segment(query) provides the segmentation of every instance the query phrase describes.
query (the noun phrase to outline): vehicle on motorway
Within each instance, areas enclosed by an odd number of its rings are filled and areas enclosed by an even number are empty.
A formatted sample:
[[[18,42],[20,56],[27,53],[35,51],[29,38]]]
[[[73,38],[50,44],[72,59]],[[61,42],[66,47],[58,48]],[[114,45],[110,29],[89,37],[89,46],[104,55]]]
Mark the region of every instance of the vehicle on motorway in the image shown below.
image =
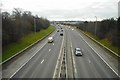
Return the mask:
[[[60,24],[57,25],[60,26]]]
[[[60,30],[63,32],[63,29]]]
[[[60,32],[60,35],[63,36],[63,32]]]
[[[82,56],[83,54],[82,55],[82,50],[79,48],[75,48],[75,55],[78,56]]]
[[[73,28],[72,30],[74,30]]]
[[[59,32],[59,29],[56,31]]]
[[[48,43],[52,43],[54,41],[53,37],[49,37],[48,39]]]

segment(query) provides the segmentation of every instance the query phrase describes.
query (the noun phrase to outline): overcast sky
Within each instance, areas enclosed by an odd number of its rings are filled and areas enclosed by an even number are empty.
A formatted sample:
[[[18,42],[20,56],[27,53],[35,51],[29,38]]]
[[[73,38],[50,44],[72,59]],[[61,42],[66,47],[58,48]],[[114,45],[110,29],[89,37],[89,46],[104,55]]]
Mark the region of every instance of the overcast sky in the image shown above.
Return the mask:
[[[2,11],[6,11],[10,12],[15,8],[22,8],[24,10],[30,11],[34,14],[32,15],[36,15],[36,14],[41,17],[44,17],[50,20],[95,20],[95,16],[97,16],[98,20],[114,17],[114,18],[118,17],[118,3],[120,0],[0,0],[0,2],[2,2]],[[1,4],[0,5],[1,7]]]

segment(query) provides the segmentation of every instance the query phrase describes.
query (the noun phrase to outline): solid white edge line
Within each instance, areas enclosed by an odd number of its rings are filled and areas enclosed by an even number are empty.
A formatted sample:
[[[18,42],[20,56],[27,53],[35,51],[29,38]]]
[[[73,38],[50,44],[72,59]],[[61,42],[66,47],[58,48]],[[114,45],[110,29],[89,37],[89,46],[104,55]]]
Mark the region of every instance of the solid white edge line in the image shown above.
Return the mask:
[[[60,56],[62,52],[62,48],[64,40],[64,36],[62,42],[62,43],[59,54],[56,66],[55,65],[54,75],[53,73],[53,78],[55,78],[55,76],[57,68],[60,58]]]
[[[62,58],[60,65],[60,70],[58,74],[58,78],[60,78],[61,67],[62,65],[63,56],[64,54],[63,55],[61,50],[61,60]],[[64,35],[63,38],[65,37]],[[62,48],[62,50],[63,50],[63,49]]]
[[[68,70],[67,64],[65,64],[66,68],[66,78],[68,78],[68,71],[67,68]],[[65,59],[67,63],[67,56],[66,55],[68,54],[65,55],[66,58]]]
[[[92,48],[92,46],[90,46],[86,40],[80,35],[80,32],[79,35],[83,40],[83,42],[84,40],[86,44],[98,55],[109,68],[120,78],[120,77],[117,72],[113,69],[112,68],[102,57],[99,53]]]
[[[66,70],[66,78],[68,78],[68,74],[67,71],[68,67],[67,69],[67,64],[65,64]],[[61,65],[62,65],[63,57],[64,53],[62,56],[62,59],[60,67]],[[66,57],[67,59],[66,55],[68,54],[65,54],[65,60],[67,63]],[[60,74],[59,72],[59,77],[60,79]],[[64,35],[65,35],[65,31],[64,30]],[[61,67],[60,69],[60,73],[61,72]],[[66,28],[66,27],[65,26],[65,28]],[[64,36],[64,37],[65,37],[65,36]]]
[[[62,59],[60,65],[60,70],[58,74],[58,78],[60,78],[61,67],[62,65],[63,55],[64,55],[63,53],[61,57]]]
[[[21,66],[20,67],[20,68],[16,69],[18,70],[14,72],[10,77],[10,78],[7,79],[9,80],[21,69],[23,68],[21,67],[24,67],[35,55],[47,44],[47,41],[45,41],[45,42],[40,49],[36,52],[35,53],[32,57]],[[53,36],[55,35],[54,33]]]
[[[88,59],[88,62],[91,63],[90,59]]]
[[[72,44],[71,35],[70,37],[71,47],[73,59],[73,63],[74,67],[75,70],[74,70],[77,75],[77,70],[75,65],[75,61],[73,48]]]
[[[64,53],[63,55],[62,52],[63,49],[61,47],[61,60],[62,58],[60,65],[60,70],[58,74],[58,78],[60,78],[61,67],[63,58]],[[63,39],[65,37],[64,35]],[[60,62],[60,57],[59,60]],[[64,43],[64,42],[63,41],[63,43]],[[63,46],[63,45],[62,44],[62,46]]]
[[[92,39],[94,41],[99,44],[106,49],[111,52],[118,57],[120,57],[119,55],[104,45],[94,39],[88,35],[83,32],[82,33],[84,34],[88,37]],[[99,46],[99,48],[100,48],[100,47]]]
[[[9,79],[13,77],[21,68],[22,70],[22,67],[24,67],[35,55],[48,43],[46,42],[34,55],[27,61],[19,68],[17,70]]]
[[[68,67],[67,67],[67,64],[64,65],[66,66],[66,78],[68,78]],[[67,63],[67,53],[65,54],[65,60],[66,60],[66,63]],[[64,34],[65,34],[65,31],[64,31]],[[66,27],[65,27],[66,28]],[[65,29],[64,30],[65,30]]]
[[[33,45],[37,43],[41,40],[45,38],[46,36],[43,37],[43,38],[36,41],[30,45],[20,51],[6,60],[0,63],[0,65],[1,65],[6,62],[8,61],[19,54],[20,53],[27,49]],[[49,34],[53,33],[51,32],[47,34],[49,37]],[[54,31],[53,30],[53,32],[54,32]]]

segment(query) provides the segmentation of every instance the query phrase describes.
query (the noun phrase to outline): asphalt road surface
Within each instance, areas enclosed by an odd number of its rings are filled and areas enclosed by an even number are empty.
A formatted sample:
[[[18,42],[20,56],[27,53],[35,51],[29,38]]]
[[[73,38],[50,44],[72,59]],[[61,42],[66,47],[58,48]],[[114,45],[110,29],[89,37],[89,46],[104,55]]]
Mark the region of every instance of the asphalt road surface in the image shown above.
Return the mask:
[[[118,78],[118,76],[106,65],[103,61],[91,48],[91,47],[88,46],[84,39],[81,35],[82,34],[79,34],[76,30],[68,29],[67,27],[66,32],[67,30],[69,34],[72,42],[73,52],[75,48],[78,47],[82,49],[83,55],[84,56],[74,56],[75,62],[75,74],[76,78]]]
[[[82,34],[78,32],[74,29],[73,31],[72,29],[67,27],[68,26],[63,26],[64,32],[63,36],[60,36],[60,32],[54,32],[54,42],[52,43],[47,43],[38,51],[34,51],[37,52],[26,64],[19,69],[16,70],[18,71],[12,71],[14,72],[10,75],[6,77],[7,74],[9,74],[12,67],[9,67],[10,65],[11,64],[7,65],[8,70],[4,69],[3,72],[3,78],[53,78],[53,76],[55,73],[55,68],[57,64],[58,56],[59,56],[62,45],[64,35],[66,36],[68,36],[64,39],[69,38],[68,41],[69,39],[71,43],[69,44],[68,42],[67,46],[72,46],[72,47],[68,49],[71,49],[73,56],[72,56],[75,64],[72,64],[74,67],[74,72],[75,78],[118,78],[118,76],[113,71],[98,55],[86,42],[84,38],[84,36],[80,35]],[[76,56],[74,55],[74,50],[76,47],[80,47],[81,48],[83,52],[83,56]],[[15,65],[14,63],[13,67]],[[68,70],[73,70],[71,69],[70,69]],[[69,71],[67,72],[72,72],[70,71]],[[70,58],[69,58],[68,59],[72,59]],[[69,65],[71,66],[71,64]],[[67,66],[69,66],[68,64]],[[47,39],[46,40],[47,42]],[[69,51],[70,53],[70,50]]]
[[[13,78],[52,78],[54,73],[55,65],[56,67],[57,60],[59,53],[63,37],[58,35],[60,34],[58,33],[57,32],[54,36],[54,42],[52,43],[48,43],[34,56],[22,69],[13,76]]]

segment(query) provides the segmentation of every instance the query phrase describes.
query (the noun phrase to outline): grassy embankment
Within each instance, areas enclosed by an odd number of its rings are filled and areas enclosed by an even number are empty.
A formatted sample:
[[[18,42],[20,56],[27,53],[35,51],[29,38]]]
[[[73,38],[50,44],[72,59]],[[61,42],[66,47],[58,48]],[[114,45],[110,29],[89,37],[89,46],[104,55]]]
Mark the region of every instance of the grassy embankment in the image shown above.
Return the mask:
[[[88,32],[83,32],[86,34],[90,36],[105,46],[113,51],[119,55],[120,55],[120,48],[118,47],[113,46],[110,42],[111,41],[106,40],[108,39],[103,39],[101,40],[97,38],[97,37],[92,34]]]
[[[2,55],[3,53],[2,57],[2,61],[3,61],[9,58],[14,55],[20,51],[33,43],[38,40],[43,38],[44,37],[52,31],[55,30],[55,27],[51,26],[46,29],[44,30],[39,31],[41,32],[32,33],[22,38],[19,42],[13,43],[7,46],[3,52]]]

